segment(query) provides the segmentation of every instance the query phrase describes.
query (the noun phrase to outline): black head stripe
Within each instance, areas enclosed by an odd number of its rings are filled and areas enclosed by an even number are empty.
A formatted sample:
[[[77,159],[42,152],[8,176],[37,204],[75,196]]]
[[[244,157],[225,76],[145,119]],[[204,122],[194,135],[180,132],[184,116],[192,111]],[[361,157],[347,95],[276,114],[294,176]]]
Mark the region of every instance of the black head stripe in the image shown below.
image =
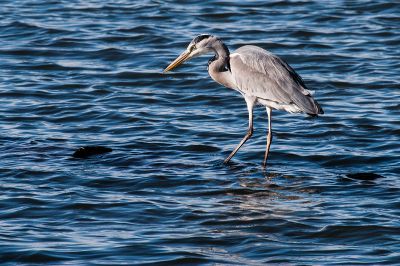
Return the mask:
[[[193,39],[193,41],[195,44],[198,43],[204,39],[211,37],[213,35],[204,34],[202,35],[200,35]]]

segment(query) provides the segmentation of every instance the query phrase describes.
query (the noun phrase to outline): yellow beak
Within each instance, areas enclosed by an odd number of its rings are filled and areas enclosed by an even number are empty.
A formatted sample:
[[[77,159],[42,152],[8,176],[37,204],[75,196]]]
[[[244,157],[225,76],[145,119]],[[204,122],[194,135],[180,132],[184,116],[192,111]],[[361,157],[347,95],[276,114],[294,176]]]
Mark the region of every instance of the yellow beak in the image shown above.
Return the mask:
[[[165,73],[175,68],[181,64],[189,58],[190,52],[186,51],[184,51],[180,56],[176,58],[173,62],[164,69],[163,73]]]

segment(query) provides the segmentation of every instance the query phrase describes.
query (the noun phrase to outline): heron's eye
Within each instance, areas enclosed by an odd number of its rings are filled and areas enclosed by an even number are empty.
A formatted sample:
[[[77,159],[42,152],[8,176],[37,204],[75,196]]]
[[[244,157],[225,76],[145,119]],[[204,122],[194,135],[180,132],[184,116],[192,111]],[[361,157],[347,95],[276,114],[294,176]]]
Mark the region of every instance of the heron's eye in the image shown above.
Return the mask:
[[[194,44],[190,49],[190,52],[194,51],[196,48]]]

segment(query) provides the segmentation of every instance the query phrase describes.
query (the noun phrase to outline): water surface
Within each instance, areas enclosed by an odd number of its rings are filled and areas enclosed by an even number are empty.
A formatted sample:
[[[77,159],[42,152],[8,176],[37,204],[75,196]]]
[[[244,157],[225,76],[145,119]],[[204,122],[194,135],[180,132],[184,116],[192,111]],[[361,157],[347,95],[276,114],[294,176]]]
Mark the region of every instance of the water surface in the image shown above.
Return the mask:
[[[398,178],[400,170],[400,85],[399,81],[400,57],[400,7],[396,2],[364,1],[269,1],[119,1],[3,1],[0,8],[0,178],[0,261],[8,264],[91,265],[204,263],[258,265],[273,262],[296,265],[393,264],[400,261],[400,183]],[[247,131],[247,114],[245,102],[237,92],[222,87],[211,80],[207,73],[207,57],[195,59],[166,76],[160,73],[200,32],[219,35],[232,51],[244,44],[258,45],[282,57],[298,71],[323,107],[326,114],[316,119],[304,115],[273,112],[274,137],[267,172],[261,166],[265,145],[267,118],[264,107],[255,108],[255,134],[227,166],[221,163]],[[87,144],[111,147],[113,152],[87,159],[76,159],[71,156],[76,149]]]

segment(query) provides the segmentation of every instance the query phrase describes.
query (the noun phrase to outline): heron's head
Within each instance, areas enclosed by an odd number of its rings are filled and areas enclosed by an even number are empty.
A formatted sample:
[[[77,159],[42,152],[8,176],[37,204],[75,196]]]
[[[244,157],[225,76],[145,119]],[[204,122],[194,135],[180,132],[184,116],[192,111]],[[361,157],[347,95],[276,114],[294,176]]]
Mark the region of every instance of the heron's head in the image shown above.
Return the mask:
[[[192,40],[185,51],[180,55],[169,65],[165,68],[164,73],[169,71],[175,68],[184,62],[194,57],[209,53],[213,51],[213,45],[217,40],[218,42],[218,38],[212,35],[203,34],[196,37]]]

